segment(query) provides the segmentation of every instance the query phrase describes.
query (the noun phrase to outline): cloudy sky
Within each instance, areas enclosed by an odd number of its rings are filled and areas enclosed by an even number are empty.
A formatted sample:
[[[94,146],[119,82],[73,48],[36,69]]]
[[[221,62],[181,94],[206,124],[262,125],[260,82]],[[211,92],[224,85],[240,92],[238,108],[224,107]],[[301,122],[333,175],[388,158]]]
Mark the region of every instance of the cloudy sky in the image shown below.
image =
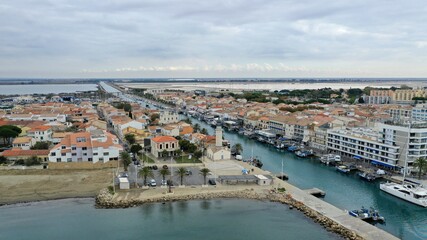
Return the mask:
[[[0,1],[0,77],[143,77],[170,77],[177,78],[200,77],[427,77],[427,3],[423,0],[236,0],[221,1],[185,0],[180,1],[164,0],[37,0]]]

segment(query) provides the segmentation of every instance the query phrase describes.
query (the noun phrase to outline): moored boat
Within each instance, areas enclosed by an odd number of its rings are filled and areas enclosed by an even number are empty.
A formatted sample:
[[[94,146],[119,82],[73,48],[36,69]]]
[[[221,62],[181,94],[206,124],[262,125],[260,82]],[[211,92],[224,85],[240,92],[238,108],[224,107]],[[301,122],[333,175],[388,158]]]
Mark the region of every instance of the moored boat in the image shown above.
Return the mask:
[[[369,210],[363,207],[359,210],[354,210],[347,212],[352,216],[358,218],[365,221],[372,221],[381,222],[385,222],[385,218],[384,217],[380,215],[378,211],[372,208],[369,209]]]
[[[336,170],[343,173],[349,173],[351,171],[350,168],[345,165],[338,165],[340,166],[336,166]]]
[[[373,181],[377,179],[377,176],[373,174],[366,172],[359,172],[358,174],[360,178],[365,180],[368,181]]]

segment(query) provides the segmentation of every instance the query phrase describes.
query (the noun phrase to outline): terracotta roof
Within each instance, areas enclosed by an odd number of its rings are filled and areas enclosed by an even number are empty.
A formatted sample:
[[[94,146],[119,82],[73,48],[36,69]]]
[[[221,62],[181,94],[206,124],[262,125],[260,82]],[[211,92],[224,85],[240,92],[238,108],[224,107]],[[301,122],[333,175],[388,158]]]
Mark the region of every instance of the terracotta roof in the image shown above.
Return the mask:
[[[31,142],[32,138],[28,137],[18,137],[14,139],[13,144],[19,144]]]
[[[152,141],[157,143],[168,142],[177,141],[174,137],[168,136],[157,136],[159,137],[152,138]]]
[[[40,131],[46,131],[50,129],[52,127],[50,126],[46,126],[42,125],[44,126],[39,126],[35,127],[30,130],[29,131],[29,132]]]
[[[49,150],[26,150],[16,149],[12,149],[10,150],[6,150],[3,152],[3,156],[8,157],[29,156],[49,155]]]

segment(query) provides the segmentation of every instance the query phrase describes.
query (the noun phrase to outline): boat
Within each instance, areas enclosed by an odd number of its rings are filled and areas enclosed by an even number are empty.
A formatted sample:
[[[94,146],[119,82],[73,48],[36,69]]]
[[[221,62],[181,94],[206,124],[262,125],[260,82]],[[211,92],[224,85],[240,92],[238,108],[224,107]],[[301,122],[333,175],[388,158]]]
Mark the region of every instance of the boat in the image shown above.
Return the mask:
[[[367,181],[373,181],[377,179],[377,176],[373,174],[366,172],[359,172],[358,174],[360,178],[361,178]]]
[[[330,154],[325,154],[327,155],[323,155],[320,159],[321,163],[323,163],[327,165],[335,165],[340,162],[341,162],[341,157],[340,155]]]
[[[380,184],[380,189],[385,192],[399,198],[412,203],[423,207],[427,207],[427,189],[423,188],[423,186],[414,182],[406,180],[407,168],[408,167],[407,163],[409,151],[409,143],[411,126],[411,122],[409,122],[407,141],[406,146],[406,150],[404,167],[404,171],[402,183],[398,183],[388,182]]]
[[[297,146],[293,145],[287,148],[287,150],[291,152],[294,152],[298,150],[300,148]]]
[[[295,154],[297,156],[303,158],[309,157],[313,155],[313,151],[311,150],[298,150],[300,151],[296,151]]]
[[[352,216],[360,219],[366,221],[372,221],[381,222],[385,222],[385,218],[379,214],[379,212],[373,208],[370,208],[369,210],[363,207],[359,210],[353,210],[348,212],[350,216]]]
[[[348,166],[344,165],[338,165],[340,166],[336,166],[336,170],[343,173],[349,173],[351,170]]]

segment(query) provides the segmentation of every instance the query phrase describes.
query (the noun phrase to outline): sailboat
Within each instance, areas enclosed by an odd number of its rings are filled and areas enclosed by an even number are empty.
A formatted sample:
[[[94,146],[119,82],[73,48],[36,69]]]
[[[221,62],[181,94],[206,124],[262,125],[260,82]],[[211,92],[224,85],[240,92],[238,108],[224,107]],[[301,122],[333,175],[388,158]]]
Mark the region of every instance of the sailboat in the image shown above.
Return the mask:
[[[427,189],[423,188],[422,185],[411,182],[405,181],[407,170],[407,160],[409,152],[409,142],[410,138],[411,122],[409,124],[408,133],[407,146],[405,159],[403,180],[401,184],[390,182],[380,184],[380,188],[381,190],[394,196],[423,207],[427,207]]]

